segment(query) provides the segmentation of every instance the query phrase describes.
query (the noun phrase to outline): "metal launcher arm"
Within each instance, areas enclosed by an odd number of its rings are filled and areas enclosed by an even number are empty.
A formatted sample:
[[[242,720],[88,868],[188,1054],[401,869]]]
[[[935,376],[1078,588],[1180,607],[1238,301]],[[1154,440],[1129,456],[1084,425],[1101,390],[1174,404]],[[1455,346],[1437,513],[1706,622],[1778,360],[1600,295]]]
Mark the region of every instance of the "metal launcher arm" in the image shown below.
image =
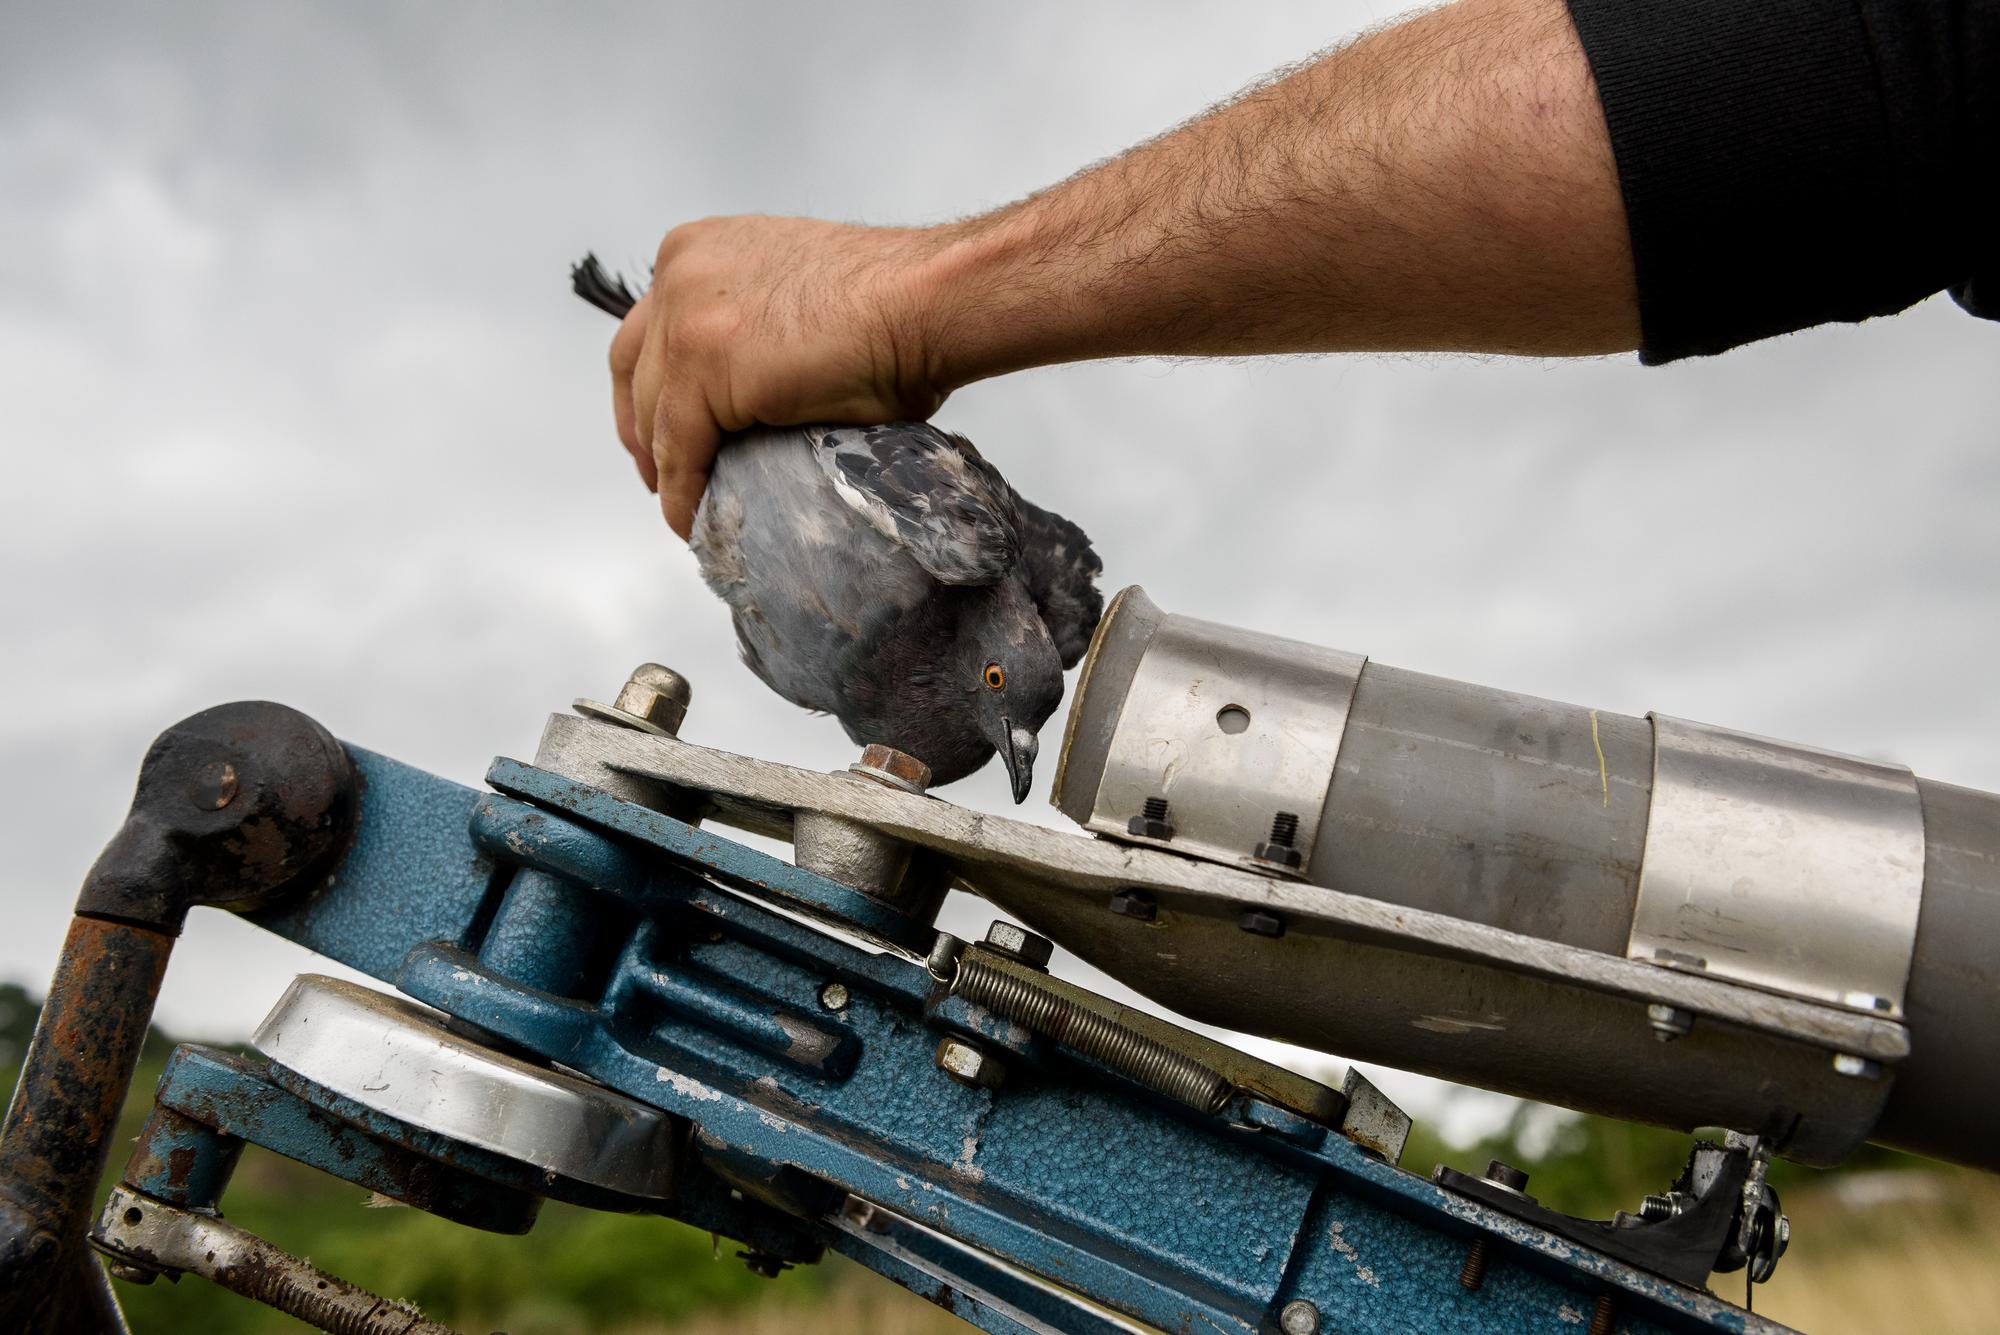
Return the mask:
[[[119,1321],[85,1237],[132,1278],[192,1271],[333,1330],[417,1332],[436,1326],[235,1230],[216,1215],[241,1146],[259,1144],[473,1228],[526,1232],[542,1199],[681,1219],[739,1241],[745,1262],[766,1274],[837,1250],[993,1331],[1326,1331],[1777,1330],[1703,1288],[1712,1270],[1767,1275],[1787,1240],[1765,1156],[1836,1160],[1875,1128],[1912,1046],[1902,1007],[1851,1006],[1413,904],[1334,888],[1330,849],[1364,872],[1381,850],[1342,842],[1327,814],[1371,790],[1343,767],[1376,708],[1361,661],[1264,642],[1217,657],[1201,722],[1225,738],[1305,737],[1335,777],[1290,754],[1225,783],[1211,763],[1148,779],[1119,760],[1118,728],[1147,714],[1141,683],[1164,619],[1126,597],[1107,619],[1073,713],[1058,800],[1110,839],[1067,834],[966,810],[924,795],[921,766],[874,748],[847,772],[815,774],[679,742],[686,682],[648,665],[612,703],[552,717],[533,765],[500,759],[480,793],[329,739],[309,719],[273,705],[224,706],[169,730],[149,755],[132,816],[90,878],[0,1145],[0,1326],[33,1331],[116,1329]],[[1636,1214],[1587,1222],[1541,1207],[1515,1169],[1419,1177],[1398,1166],[1408,1120],[1358,1076],[1336,1091],[1048,976],[1049,939],[1003,922],[970,946],[932,926],[948,885],[967,887],[1183,1012],[1631,1117],[1731,1128]],[[123,1181],[89,1230],[95,1183],[174,933],[192,903],[217,904],[393,986],[400,997],[305,975],[270,1013],[250,1060],[191,1046],[175,1052]],[[1346,674],[1345,728],[1291,728],[1285,708],[1322,698]],[[720,833],[722,825],[792,840],[791,862]],[[1500,1022],[1463,1023],[1469,994],[1499,997]],[[1447,774],[1427,801],[1456,800]]]

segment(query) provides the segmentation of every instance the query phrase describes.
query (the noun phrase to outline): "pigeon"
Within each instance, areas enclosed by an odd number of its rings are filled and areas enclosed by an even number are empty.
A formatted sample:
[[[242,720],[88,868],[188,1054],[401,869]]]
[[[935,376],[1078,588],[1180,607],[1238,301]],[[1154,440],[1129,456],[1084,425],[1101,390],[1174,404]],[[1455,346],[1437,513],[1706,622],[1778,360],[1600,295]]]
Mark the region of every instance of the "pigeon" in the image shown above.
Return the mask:
[[[729,606],[743,661],[756,676],[791,703],[836,717],[855,743],[891,746],[926,763],[937,785],[966,777],[1000,754],[1017,804],[1029,794],[1040,729],[1061,701],[1064,671],[1081,661],[1101,616],[1100,560],[1081,527],[1026,500],[966,438],[918,420],[868,426],[761,427],[735,434],[719,449],[689,540],[705,582]],[[621,319],[637,298],[590,255],[571,271],[575,293]]]

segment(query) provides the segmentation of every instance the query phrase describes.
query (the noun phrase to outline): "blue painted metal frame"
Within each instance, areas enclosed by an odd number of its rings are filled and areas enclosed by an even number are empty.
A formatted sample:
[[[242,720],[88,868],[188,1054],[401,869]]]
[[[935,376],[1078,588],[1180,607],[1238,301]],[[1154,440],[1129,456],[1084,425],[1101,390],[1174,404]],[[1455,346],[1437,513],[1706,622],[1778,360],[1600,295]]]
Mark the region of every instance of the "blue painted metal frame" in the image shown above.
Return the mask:
[[[251,917],[277,933],[394,984],[413,997],[693,1123],[695,1160],[743,1193],[795,1215],[833,1246],[995,1331],[1109,1329],[1072,1298],[1009,1273],[1015,1267],[1165,1331],[1271,1332],[1286,1302],[1312,1301],[1326,1331],[1445,1330],[1481,1335],[1569,1329],[1610,1293],[1624,1332],[1779,1329],[1709,1295],[1647,1275],[1508,1218],[1390,1165],[1337,1134],[1277,1134],[1175,1106],[955,999],[947,1000],[915,959],[862,949],[756,903],[844,918],[855,892],[716,834],[514,761],[496,761],[488,781],[507,796],[484,795],[353,749],[364,786],[359,834],[343,865],[304,901]],[[935,1070],[934,1047],[951,1028],[1003,1038],[1009,1079],[999,1092],[956,1085]],[[837,1208],[852,1193],[932,1232],[859,1230]],[[1484,1288],[1470,1293],[1456,1282],[1467,1243],[1484,1235],[1493,1247]],[[920,945],[911,925],[869,919],[869,932]],[[838,981],[848,1000],[834,1011],[820,999]]]

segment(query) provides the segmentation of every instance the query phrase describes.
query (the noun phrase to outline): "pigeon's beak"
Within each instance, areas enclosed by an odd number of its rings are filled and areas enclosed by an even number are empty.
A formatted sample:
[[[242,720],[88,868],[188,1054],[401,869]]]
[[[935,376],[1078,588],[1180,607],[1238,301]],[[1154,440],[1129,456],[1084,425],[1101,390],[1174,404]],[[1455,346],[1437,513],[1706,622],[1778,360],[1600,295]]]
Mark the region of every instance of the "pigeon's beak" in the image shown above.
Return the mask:
[[[1024,802],[1030,790],[1033,774],[1033,765],[1038,752],[1038,739],[1035,733],[1003,719],[1008,744],[1000,750],[1010,778],[1013,799],[1018,804]]]

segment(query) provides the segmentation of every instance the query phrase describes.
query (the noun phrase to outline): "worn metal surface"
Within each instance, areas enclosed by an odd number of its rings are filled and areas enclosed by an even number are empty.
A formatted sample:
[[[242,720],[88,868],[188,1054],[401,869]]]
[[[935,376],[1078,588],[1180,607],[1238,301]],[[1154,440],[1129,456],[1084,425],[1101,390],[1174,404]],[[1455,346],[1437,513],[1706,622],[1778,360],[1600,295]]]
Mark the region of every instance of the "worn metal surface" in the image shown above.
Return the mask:
[[[922,962],[898,953],[872,953],[752,902],[791,906],[804,873],[782,864],[766,886],[773,860],[634,804],[521,765],[497,764],[491,781],[519,800],[484,805],[477,837],[533,870],[585,870],[615,856],[638,860],[647,871],[621,884],[592,878],[593,891],[635,922],[600,998],[571,1000],[514,984],[481,964],[476,920],[428,941],[411,935],[393,972],[402,990],[518,1047],[558,1056],[566,1066],[694,1124],[693,1161],[755,1199],[806,1214],[837,1209],[839,1192],[870,1199],[1002,1264],[1033,1273],[1152,1326],[1175,1331],[1259,1331],[1289,1302],[1311,1300],[1332,1329],[1364,1329],[1455,1285],[1470,1216],[1462,1203],[1312,1120],[1265,1101],[1210,1119],[1179,1109],[1000,1018],[938,1004],[939,986]],[[1602,1287],[1618,1291],[1632,1332],[1707,1329],[1734,1319],[1728,1306],[1540,1236],[1499,1246],[1483,1302],[1457,1328],[1495,1335],[1549,1323]],[[1307,1233],[1314,1208],[1332,1192],[1382,1256],[1372,1282],[1335,1268],[1300,1286],[1324,1240]],[[940,1026],[998,1046],[1009,1077],[999,1090],[961,1087],[935,1069]],[[842,1031],[852,1063],[773,1060],[763,1017],[799,1015]],[[430,879],[420,861],[377,869],[414,893]],[[504,827],[511,814],[538,816],[533,838],[510,840]],[[845,1006],[829,1011],[821,1001],[833,983],[845,990]],[[599,858],[583,851],[593,829],[607,851]],[[660,977],[680,980],[684,993],[662,992]]]
[[[77,900],[78,913],[122,919],[177,933],[190,907],[201,904],[250,909],[283,896],[307,882],[338,853],[351,822],[354,775],[345,751],[320,725],[294,709],[266,702],[243,702],[210,708],[175,725],[156,738],[142,765],[134,800],[125,821],[91,869]]]
[[[1926,885],[1918,931],[1915,962],[1906,996],[1908,1024],[1923,1039],[1900,1068],[1876,1135],[1883,1143],[2000,1172],[2000,1138],[1992,1135],[1993,1109],[2000,1106],[2000,1026],[1989,1019],[2000,1012],[2000,949],[1995,948],[2000,918],[2000,796],[1920,779],[1926,836]]]
[[[1102,766],[1065,762],[1054,797],[1056,805],[1088,828],[1119,839],[1141,840],[1236,867],[1272,870],[1256,851],[1271,835],[1275,818],[1287,814],[1301,874],[1309,862],[1363,657],[1180,616],[1163,614],[1135,586],[1116,597],[1097,636],[1119,638],[1126,620],[1145,641],[1130,677],[1092,668],[1083,675],[1071,710],[1088,730],[1093,714],[1114,719]],[[1171,808],[1171,838],[1152,838],[1131,828],[1148,800],[1164,798]]]
[[[1901,1016],[1924,890],[1925,830],[1917,783],[1909,769],[1655,714],[1654,777],[1650,821],[1627,954],[1668,968],[1692,969],[1815,1000]]]
[[[781,830],[791,809],[828,811],[947,855],[964,884],[1115,976],[1182,1014],[1243,1031],[1599,1113],[1683,1128],[1722,1124],[1766,1136],[1789,1158],[1836,1163],[1864,1139],[1888,1095],[1887,1082],[1844,1080],[1830,1066],[1834,1052],[1855,1052],[1891,1068],[1908,1052],[1909,1036],[1898,1022],[1451,918],[1139,847],[1090,839],[787,767],[555,715],[543,744],[568,764],[630,773],[712,795],[716,819]],[[1693,1036],[1663,1048],[1653,1040],[1645,1009],[1652,1003],[1671,1004],[1699,1018]],[[1251,936],[1239,925],[1246,906],[1274,913],[1287,925],[1280,939]],[[1113,899],[1137,887],[1152,897],[1151,920],[1111,913]],[[708,850],[734,847],[720,836],[696,835]],[[495,770],[499,787],[515,769]]]
[[[416,1127],[543,1168],[564,1177],[641,1197],[672,1196],[678,1126],[658,1111],[563,1073],[476,1044],[446,1029],[438,1016],[401,998],[323,976],[307,974],[296,979],[252,1037],[254,1046],[271,1059],[315,1084]]]
[[[111,1191],[93,1238],[103,1251],[128,1263],[164,1272],[195,1274],[335,1335],[457,1335],[451,1328],[425,1319],[412,1306],[377,1296],[313,1266],[215,1216],[185,1211],[120,1186]]]
[[[469,1226],[502,1233],[526,1233],[538,1213],[541,1193],[575,1199],[552,1183],[543,1167],[497,1158],[473,1147],[427,1133],[313,1087],[280,1085],[269,1062],[184,1044],[171,1055],[156,1094],[156,1105],[122,1174],[125,1184],[157,1199],[189,1209],[217,1209],[243,1144],[256,1144],[387,1197]],[[578,1203],[631,1209],[631,1198],[598,1195]]]
[[[83,1239],[119,1113],[142,1046],[173,937],[138,925],[74,917],[0,1132],[0,1329],[39,1332],[106,1330],[116,1318]]]

